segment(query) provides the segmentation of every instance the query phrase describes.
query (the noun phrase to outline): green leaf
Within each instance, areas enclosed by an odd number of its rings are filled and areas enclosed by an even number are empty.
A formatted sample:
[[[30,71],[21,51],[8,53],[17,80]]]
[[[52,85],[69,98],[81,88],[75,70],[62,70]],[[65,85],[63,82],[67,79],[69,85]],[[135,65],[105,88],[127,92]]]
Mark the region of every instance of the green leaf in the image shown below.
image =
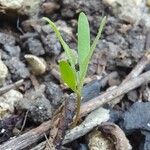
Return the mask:
[[[59,63],[60,70],[62,81],[63,79],[64,83],[66,83],[70,89],[71,88],[75,93],[76,89],[76,82],[77,84],[76,79],[76,73],[75,72],[66,60],[61,60]]]
[[[86,59],[90,52],[90,33],[89,24],[88,20],[86,16],[82,11],[79,16],[78,23],[78,55],[79,63],[80,73],[84,71],[85,68],[84,63],[85,59]]]
[[[102,20],[100,26],[98,30],[98,33],[96,37],[91,46],[91,50],[89,55],[89,59],[92,55],[94,50],[95,49],[98,42],[101,36],[101,34],[103,30],[106,23],[106,15]]]
[[[75,65],[78,63],[78,55],[76,51],[72,49],[71,54],[72,52],[71,56],[72,54],[72,60]]]
[[[58,29],[54,23],[48,18],[47,17],[43,17],[43,19],[47,21],[52,29],[55,33],[60,42],[63,47],[63,49],[64,49],[70,63],[73,68],[75,65],[73,61],[75,58],[73,57],[75,57],[72,52],[72,51],[63,39]]]
[[[106,17],[104,17],[101,22],[100,27],[99,27],[97,35],[94,41],[93,42],[92,46],[91,44],[90,53],[89,51],[88,55],[83,63],[84,69],[82,73],[81,72],[80,80],[80,84],[81,82],[80,86],[83,86],[84,79],[86,75],[88,67],[89,62],[92,56],[94,49],[95,49],[98,42],[101,36],[101,34],[105,25],[106,21]]]

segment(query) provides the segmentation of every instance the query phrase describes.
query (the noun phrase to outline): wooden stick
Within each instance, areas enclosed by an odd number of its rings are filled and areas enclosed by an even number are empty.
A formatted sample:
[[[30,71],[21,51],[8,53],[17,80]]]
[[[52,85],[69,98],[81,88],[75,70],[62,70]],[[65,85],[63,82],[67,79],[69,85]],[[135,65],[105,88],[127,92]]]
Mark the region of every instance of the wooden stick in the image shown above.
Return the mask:
[[[25,133],[15,138],[11,139],[11,140],[4,143],[5,144],[0,145],[0,149],[3,150],[21,150],[25,149],[34,144],[44,137],[44,133],[48,132],[50,129],[51,124],[51,120],[50,120],[46,122],[41,124],[40,126]]]
[[[126,80],[123,80],[122,84],[126,83],[125,82],[130,80],[131,79],[136,77],[141,74],[144,69],[150,62],[150,51],[147,51],[140,61],[139,62],[129,74],[125,79]]]
[[[42,142],[33,148],[29,149],[32,150],[44,150],[44,149],[46,145],[46,141],[45,141],[43,142]]]
[[[108,102],[121,95],[125,94],[131,90],[132,90],[142,85],[142,84],[150,82],[150,71],[146,71],[148,72],[144,73],[137,77],[129,81],[110,91],[106,92],[103,94],[85,103],[81,106],[81,110],[80,117],[84,116],[93,110]],[[5,144],[0,145],[0,149],[7,149],[20,150],[24,149],[40,140],[44,137],[44,133],[46,133],[50,130],[51,122],[52,121],[48,121],[42,124],[38,127],[29,131],[22,135],[9,141],[4,143]]]
[[[140,74],[148,63],[149,63],[149,55],[146,54],[133,70],[127,77],[123,82],[125,82],[123,85],[123,83],[118,87],[117,88],[110,91],[108,91],[101,95],[93,99],[88,102],[84,103],[81,107],[80,117],[84,116],[88,113],[106,103],[112,100],[121,95],[125,94],[131,90],[132,90],[140,86],[144,83],[147,82],[147,83],[150,82],[150,71],[146,71],[148,72],[142,74],[134,79],[128,81],[130,79],[134,77],[135,77],[135,72],[139,72],[136,74]],[[19,150],[24,149],[37,142],[43,138],[44,137],[44,133],[48,133],[48,132],[50,129],[51,124],[50,126],[51,121],[47,121],[36,128],[31,130],[20,136],[4,143],[5,144],[0,145],[0,149],[8,149]],[[1,95],[1,91],[0,93]],[[128,77],[128,80],[127,79]]]
[[[107,91],[103,94],[102,94],[99,96],[89,101],[84,103],[81,107],[80,116],[81,117],[86,115],[90,112],[107,103],[121,95],[125,94],[130,91],[142,85],[142,84],[150,82],[150,71],[146,71],[148,72],[144,73],[137,77],[128,81],[123,84],[122,84],[116,88],[111,90],[112,91]]]
[[[97,109],[90,113],[81,124],[72,129],[67,131],[65,137],[63,141],[63,144],[66,144],[71,142],[85,135],[90,132],[94,128],[98,126],[103,122],[105,122],[109,120],[110,118],[110,110],[105,109],[101,107]]]
[[[96,110],[96,108],[97,108],[102,105],[116,98],[120,95],[119,99],[121,100],[123,96],[122,95],[124,95],[125,94],[122,90],[122,87],[123,89],[125,83],[131,79],[133,79],[139,75],[150,62],[150,51],[147,51],[140,61],[139,62],[135,67],[123,81],[120,86],[115,89],[114,89],[110,91],[108,91],[101,95],[93,99],[86,103],[81,106],[81,110],[80,112],[81,116],[83,116],[89,112],[93,110],[94,110],[94,106]],[[95,103],[95,106],[93,105],[96,101],[100,101],[96,103],[100,103],[99,104],[98,106],[97,104],[97,107]],[[114,97],[114,95],[116,91],[118,91],[117,95],[118,93],[119,95]],[[91,109],[89,106],[92,105],[92,106]],[[134,84],[136,85],[136,81]],[[120,91],[120,93],[123,92],[121,93],[123,94],[119,94]],[[87,111],[86,108],[87,107],[88,107],[90,108],[87,108]],[[130,86],[130,82],[129,85],[127,86]]]
[[[139,62],[134,68],[126,77],[122,82],[121,85],[130,80],[131,79],[135,78],[136,77],[142,73],[144,69],[150,62],[150,53],[148,50]],[[121,101],[124,95],[120,95],[122,96],[116,98],[112,103],[110,102],[112,105],[115,105]]]
[[[12,84],[5,86],[1,88],[0,89],[0,95],[1,95],[7,92],[12,89],[16,88],[22,85],[24,81],[23,79],[20,80]]]
[[[90,122],[86,122],[84,125],[84,123],[86,119],[85,117],[85,120],[78,126],[74,128],[67,132],[67,133],[64,140],[64,144],[67,143],[68,143],[78,138],[79,137],[83,136],[88,132],[86,131],[91,132],[89,131],[93,128],[92,127],[90,128],[88,124],[92,123],[91,122],[90,120]],[[121,85],[123,85],[123,84],[131,79],[135,78],[136,77],[143,71],[147,64],[149,64],[150,60],[149,54],[148,53],[143,56],[143,57],[135,67],[125,79],[122,83]],[[117,98],[117,103],[119,98],[120,101],[121,100],[123,96],[122,95],[118,97]],[[91,112],[89,115],[92,114]],[[83,123],[83,128],[82,126]],[[116,101],[116,98],[115,99]]]

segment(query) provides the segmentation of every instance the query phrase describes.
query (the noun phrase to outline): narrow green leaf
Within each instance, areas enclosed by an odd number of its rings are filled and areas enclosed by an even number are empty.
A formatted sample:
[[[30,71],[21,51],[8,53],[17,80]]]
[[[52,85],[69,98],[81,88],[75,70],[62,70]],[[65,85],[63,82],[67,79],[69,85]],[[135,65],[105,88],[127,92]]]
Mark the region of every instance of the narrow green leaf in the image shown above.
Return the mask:
[[[66,83],[70,89],[71,88],[75,93],[76,89],[76,76],[74,71],[67,61],[63,60],[62,59],[59,63],[60,70],[62,81],[63,79],[64,83]]]
[[[89,62],[92,56],[94,49],[95,49],[98,42],[101,36],[101,34],[105,25],[106,21],[106,17],[104,17],[101,22],[100,26],[98,30],[98,33],[92,45],[91,44],[90,53],[89,51],[88,55],[83,63],[84,69],[82,73],[81,74],[80,79],[81,83],[80,81],[81,84],[79,85],[83,86],[83,82],[85,81],[83,81],[86,75],[88,67]]]
[[[78,63],[78,55],[76,51],[72,49],[71,50],[71,54],[72,60],[75,65]]]
[[[48,18],[47,17],[43,17],[44,20],[48,22],[50,26],[55,33],[60,42],[63,47],[63,49],[64,49],[70,63],[73,68],[75,65],[73,61],[75,59],[73,53],[72,55],[72,51],[63,39],[58,29],[54,23]]]
[[[89,55],[90,51],[90,33],[89,24],[88,20],[86,16],[82,11],[79,16],[78,23],[78,56],[79,62],[80,72],[82,72],[83,71],[85,66],[84,67],[84,62],[88,55]]]
[[[90,58],[92,56],[94,49],[95,49],[98,42],[101,36],[101,34],[103,30],[106,23],[106,15],[102,20],[100,26],[98,30],[98,33],[94,41],[93,40],[93,44],[91,46],[91,50],[89,56]]]

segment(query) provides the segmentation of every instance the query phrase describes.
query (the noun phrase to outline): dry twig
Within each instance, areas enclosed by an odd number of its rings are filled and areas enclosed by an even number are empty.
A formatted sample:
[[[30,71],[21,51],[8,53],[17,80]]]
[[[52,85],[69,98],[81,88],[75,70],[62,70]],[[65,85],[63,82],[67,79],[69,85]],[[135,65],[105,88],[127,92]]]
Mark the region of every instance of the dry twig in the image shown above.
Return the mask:
[[[44,133],[48,132],[50,129],[51,124],[51,120],[50,120],[46,122],[41,124],[40,126],[25,133],[15,138],[11,139],[11,140],[4,143],[5,144],[0,145],[0,149],[3,150],[22,150],[27,148],[28,147],[29,147],[34,144],[40,140],[44,137]]]
[[[123,95],[132,90],[142,85],[142,84],[150,82],[150,71],[148,71],[144,73],[137,77],[136,78],[137,74],[140,74],[148,63],[149,63],[149,55],[146,54],[133,70],[127,77],[120,86],[110,91],[108,91],[97,97],[85,103],[81,106],[81,110],[80,117],[87,115],[90,112],[108,102],[114,99],[119,96]],[[19,150],[24,149],[28,147],[42,139],[44,137],[44,133],[47,133],[50,129],[51,125],[51,121],[48,121],[42,124],[38,127],[29,131],[22,135],[9,141],[1,145],[0,144],[0,149],[8,149]],[[137,73],[135,76],[135,72],[137,72]],[[0,91],[6,91],[4,90],[0,90]],[[129,81],[126,79],[130,79]]]
[[[81,107],[81,112],[80,117],[81,117],[88,114],[88,113],[106,103],[121,95],[125,94],[131,90],[132,90],[142,85],[142,84],[150,82],[150,71],[147,71],[139,76],[129,81],[128,81],[122,85],[121,85],[117,88],[112,90],[112,91],[105,92],[105,93],[99,96],[88,102],[84,103]],[[51,121],[48,121],[42,124],[38,127],[29,131],[22,135],[7,142],[1,145],[0,144],[0,149],[7,149],[20,150],[29,146],[37,142],[44,137],[44,133],[48,132],[50,129],[51,125]]]
[[[22,85],[24,81],[23,79],[21,80],[20,80],[14,83],[1,88],[0,89],[0,95],[1,95],[7,92],[12,89],[14,89]]]
[[[134,89],[142,85],[142,84],[150,82],[150,71],[146,71],[148,72],[144,73],[137,77],[128,81],[123,84],[122,84],[116,88],[109,91],[107,91],[99,96],[89,101],[84,103],[81,107],[80,116],[81,117],[86,115],[90,112],[105,104],[118,97],[125,94]]]

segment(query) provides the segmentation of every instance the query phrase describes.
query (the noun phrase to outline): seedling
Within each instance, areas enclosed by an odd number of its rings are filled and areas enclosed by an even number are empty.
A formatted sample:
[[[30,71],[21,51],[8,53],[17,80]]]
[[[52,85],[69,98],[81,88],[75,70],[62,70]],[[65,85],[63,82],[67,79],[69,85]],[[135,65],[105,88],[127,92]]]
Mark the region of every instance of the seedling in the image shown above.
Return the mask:
[[[82,94],[82,91],[85,77],[87,73],[88,65],[93,53],[94,49],[95,49],[100,37],[101,37],[101,33],[104,27],[106,21],[106,17],[103,18],[101,23],[96,37],[92,44],[90,44],[90,33],[89,24],[88,20],[86,16],[82,11],[79,16],[78,23],[78,52],[77,57],[73,51],[66,43],[63,39],[58,29],[54,23],[52,21],[45,17],[43,19],[47,21],[55,33],[61,44],[65,52],[67,59],[65,60],[61,60],[59,63],[60,71],[63,82],[67,84],[67,86],[75,92],[77,97],[77,105],[76,117],[74,123],[74,125],[76,125],[78,121],[80,110]],[[77,71],[76,66],[77,64],[79,67],[79,69]]]

